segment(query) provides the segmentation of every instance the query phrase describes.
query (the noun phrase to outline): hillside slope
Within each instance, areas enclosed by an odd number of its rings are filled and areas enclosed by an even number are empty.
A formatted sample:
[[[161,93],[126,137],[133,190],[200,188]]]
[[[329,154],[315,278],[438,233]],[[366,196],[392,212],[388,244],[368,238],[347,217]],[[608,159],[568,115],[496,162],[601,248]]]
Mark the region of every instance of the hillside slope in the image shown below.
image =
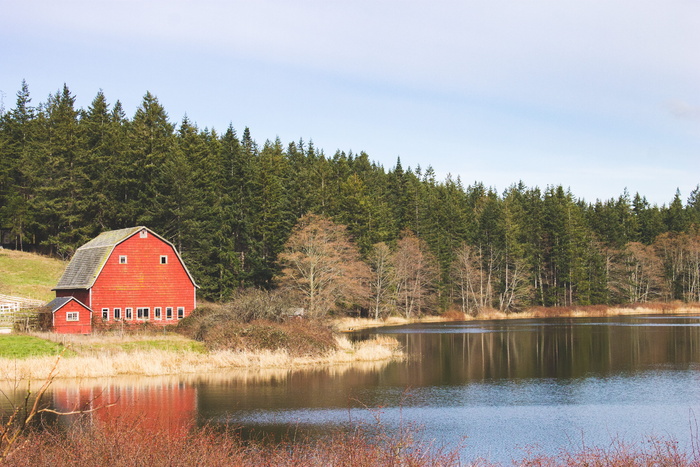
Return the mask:
[[[35,254],[3,249],[0,252],[0,294],[10,295],[47,301],[54,299],[55,295],[51,290],[57,283],[67,264],[59,260]]]

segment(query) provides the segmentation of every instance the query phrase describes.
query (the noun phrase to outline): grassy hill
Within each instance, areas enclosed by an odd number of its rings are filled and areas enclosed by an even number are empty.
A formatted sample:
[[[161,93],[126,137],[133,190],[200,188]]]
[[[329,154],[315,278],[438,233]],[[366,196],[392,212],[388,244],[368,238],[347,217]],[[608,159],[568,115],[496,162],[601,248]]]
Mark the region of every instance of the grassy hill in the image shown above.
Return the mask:
[[[3,294],[48,301],[56,296],[51,290],[57,283],[67,264],[62,261],[35,254],[3,249],[0,253],[0,294]]]

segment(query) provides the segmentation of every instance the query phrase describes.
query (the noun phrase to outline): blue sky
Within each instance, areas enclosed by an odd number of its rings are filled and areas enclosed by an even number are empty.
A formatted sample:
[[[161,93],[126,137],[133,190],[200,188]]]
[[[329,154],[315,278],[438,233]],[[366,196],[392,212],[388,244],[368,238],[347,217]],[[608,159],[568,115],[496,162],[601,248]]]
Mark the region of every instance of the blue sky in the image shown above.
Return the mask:
[[[478,181],[501,191],[520,180],[529,186],[563,185],[588,201],[639,192],[658,205],[670,202],[678,188],[684,200],[700,181],[700,0],[466,0],[462,1],[362,0],[255,1],[113,0],[0,0],[0,96],[6,109],[13,108],[22,79],[26,79],[35,105],[66,83],[81,106],[86,108],[101,88],[110,102],[120,100],[131,117],[147,91],[155,93],[175,124],[186,115],[200,126],[224,130],[231,123],[240,134],[247,125],[258,143],[278,137],[285,143],[310,139],[329,156],[337,150],[363,152],[389,170],[400,156],[403,166],[432,166],[441,180],[449,173],[468,184]]]

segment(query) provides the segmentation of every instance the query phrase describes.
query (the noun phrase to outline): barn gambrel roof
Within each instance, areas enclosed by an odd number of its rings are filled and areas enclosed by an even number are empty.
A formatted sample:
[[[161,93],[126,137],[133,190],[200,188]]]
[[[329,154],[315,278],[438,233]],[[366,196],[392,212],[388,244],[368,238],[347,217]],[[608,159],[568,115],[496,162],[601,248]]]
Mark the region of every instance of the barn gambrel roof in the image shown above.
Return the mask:
[[[76,251],[54,290],[79,289],[87,289],[91,288],[115,247],[140,231],[145,230],[172,247],[185,271],[195,287],[198,287],[179,254],[172,244],[146,227],[141,226],[104,232],[80,247]]]

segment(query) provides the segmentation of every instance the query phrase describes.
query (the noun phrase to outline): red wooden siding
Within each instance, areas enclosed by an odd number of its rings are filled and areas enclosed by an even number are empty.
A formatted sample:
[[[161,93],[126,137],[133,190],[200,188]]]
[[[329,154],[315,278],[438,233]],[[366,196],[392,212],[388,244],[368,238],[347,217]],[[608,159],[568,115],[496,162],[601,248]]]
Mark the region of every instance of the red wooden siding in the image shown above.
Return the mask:
[[[179,260],[174,248],[150,232],[144,238],[138,232],[116,246],[95,282],[92,288],[89,305],[101,319],[103,307],[109,309],[109,322],[114,321],[114,308],[121,308],[122,319],[126,318],[126,308],[132,308],[132,322],[138,322],[138,308],[148,308],[148,322],[164,325],[177,323],[176,311],[172,320],[167,320],[165,314],[166,307],[172,307],[175,311],[179,307],[184,307],[184,316],[188,316],[195,307],[195,287],[183,265]],[[161,320],[155,319],[155,307],[161,307]],[[162,265],[161,256],[167,256],[167,263]],[[126,264],[120,264],[120,257],[126,257]]]
[[[71,300],[53,313],[53,328],[54,332],[59,333],[88,334],[92,332],[91,323],[91,314],[90,310],[75,300]],[[67,321],[67,313],[78,313],[79,321]]]

